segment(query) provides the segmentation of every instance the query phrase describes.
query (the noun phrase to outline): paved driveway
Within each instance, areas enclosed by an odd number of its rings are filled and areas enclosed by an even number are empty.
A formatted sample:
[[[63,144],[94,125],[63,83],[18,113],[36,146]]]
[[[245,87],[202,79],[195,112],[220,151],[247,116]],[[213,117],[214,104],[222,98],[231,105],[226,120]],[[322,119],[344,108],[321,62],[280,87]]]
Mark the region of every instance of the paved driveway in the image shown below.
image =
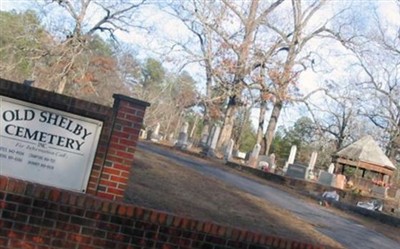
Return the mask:
[[[367,228],[362,225],[344,218],[336,215],[325,208],[311,204],[297,198],[286,192],[267,185],[263,185],[241,176],[224,171],[207,164],[203,161],[198,160],[194,157],[189,158],[181,157],[169,150],[160,147],[145,143],[138,143],[139,149],[150,151],[169,158],[179,164],[196,170],[205,175],[219,179],[241,190],[258,197],[263,198],[288,211],[307,222],[315,225],[317,230],[322,233],[341,243],[344,247],[354,249],[400,249],[400,244],[373,230]]]

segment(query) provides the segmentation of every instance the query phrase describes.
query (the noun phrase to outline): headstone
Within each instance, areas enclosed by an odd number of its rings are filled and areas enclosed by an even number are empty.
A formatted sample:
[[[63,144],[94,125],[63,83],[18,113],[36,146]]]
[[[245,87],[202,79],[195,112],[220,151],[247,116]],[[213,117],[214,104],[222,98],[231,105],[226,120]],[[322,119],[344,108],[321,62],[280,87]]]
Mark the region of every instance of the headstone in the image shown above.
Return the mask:
[[[209,135],[209,125],[207,124],[203,127],[201,135],[200,146],[204,148],[207,146],[207,142]]]
[[[188,122],[184,122],[184,123],[181,128],[181,132],[180,130],[181,133],[186,133],[187,135],[189,126]]]
[[[346,182],[346,176],[341,174],[336,174],[338,175],[334,175],[334,176],[331,186],[339,189],[344,189]]]
[[[209,140],[207,144],[208,144],[207,152],[206,155],[212,157],[216,156],[215,155],[215,151],[217,144],[221,128],[217,125],[212,128],[212,130],[211,137],[207,140]]]
[[[154,129],[154,131],[153,129],[150,136],[150,140],[154,142],[158,142],[160,139],[159,131],[160,129],[160,123],[157,123]]]
[[[276,157],[274,153],[273,152],[270,156],[270,172],[274,173],[276,168]]]
[[[174,137],[174,134],[172,133],[171,132],[168,136],[168,141],[173,141]]]
[[[145,129],[140,129],[139,138],[142,139],[146,139],[147,137],[147,133]]]
[[[285,165],[283,169],[284,174],[287,170],[289,165],[294,163],[295,158],[297,150],[297,146],[295,145],[294,144],[291,148],[291,149],[288,160]]]
[[[318,153],[314,151],[315,152],[312,152],[310,160],[308,167],[311,171],[312,170],[314,169],[318,154]]]
[[[234,150],[232,154],[233,156],[233,157],[237,158],[242,159],[244,160],[246,157],[246,153],[242,152],[238,150]]]
[[[307,179],[312,180],[314,180],[314,169],[318,154],[318,153],[314,151],[315,152],[312,152],[309,164],[307,170]]]
[[[211,147],[211,145],[213,138],[214,135],[216,130],[216,126],[215,125],[211,128],[211,132],[209,134],[206,145],[207,148]]]
[[[160,127],[160,123],[157,123],[155,128],[153,132],[154,137],[155,136],[158,136],[159,134]]]
[[[234,140],[232,139],[231,138],[225,150],[224,156],[224,160],[227,162],[231,160],[232,158],[232,152],[234,145]]]
[[[257,168],[261,170],[268,171],[269,171],[270,165],[270,157],[265,155],[259,155],[257,162],[258,162],[257,164]]]
[[[181,128],[181,132],[179,133],[178,140],[175,146],[179,148],[179,149],[186,150],[188,145],[188,135],[187,133],[189,125],[188,122],[185,122]]]
[[[304,179],[306,179],[307,175],[307,166],[298,164],[289,164],[287,170],[285,174],[285,176],[293,178]]]
[[[332,162],[329,166],[328,171],[331,175],[332,173],[333,175],[335,167],[333,163]]]
[[[388,175],[384,175],[383,178],[383,182],[386,184],[390,183],[389,182],[390,177]]]
[[[372,195],[377,196],[375,197],[381,198],[383,199],[387,197],[387,189],[386,187],[376,186],[378,185],[373,185],[371,189],[371,191]]]
[[[400,190],[399,188],[396,192],[395,197],[396,200],[400,201]]]
[[[247,163],[249,161],[252,153],[252,151],[248,151],[250,152],[246,152],[245,155],[245,159],[244,159]]]
[[[322,169],[319,173],[318,179],[318,183],[319,183],[323,185],[330,186],[332,185],[333,177],[334,179],[334,174],[330,173],[326,171],[322,171]]]
[[[261,148],[260,144],[256,144],[253,149],[253,150],[250,155],[250,157],[248,163],[249,166],[255,168],[253,167],[257,167],[259,153],[260,153]]]

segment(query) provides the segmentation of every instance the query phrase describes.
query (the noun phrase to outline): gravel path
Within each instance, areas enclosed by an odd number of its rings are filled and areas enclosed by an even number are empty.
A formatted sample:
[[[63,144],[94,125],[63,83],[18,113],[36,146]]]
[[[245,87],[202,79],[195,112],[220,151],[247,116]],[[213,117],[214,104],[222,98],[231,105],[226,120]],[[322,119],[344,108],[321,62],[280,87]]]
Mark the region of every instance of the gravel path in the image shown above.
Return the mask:
[[[145,151],[150,151],[166,157],[177,163],[196,170],[207,176],[219,179],[237,188],[257,197],[267,200],[284,209],[288,210],[301,219],[315,226],[318,231],[332,238],[347,248],[356,249],[362,248],[365,249],[373,249],[377,248],[386,249],[400,249],[400,244],[393,240],[352,220],[349,220],[335,214],[327,209],[314,204],[307,203],[286,192],[267,185],[260,184],[244,177],[221,170],[210,165],[193,157],[189,158],[182,157],[170,150],[144,143],[139,143],[139,148]]]

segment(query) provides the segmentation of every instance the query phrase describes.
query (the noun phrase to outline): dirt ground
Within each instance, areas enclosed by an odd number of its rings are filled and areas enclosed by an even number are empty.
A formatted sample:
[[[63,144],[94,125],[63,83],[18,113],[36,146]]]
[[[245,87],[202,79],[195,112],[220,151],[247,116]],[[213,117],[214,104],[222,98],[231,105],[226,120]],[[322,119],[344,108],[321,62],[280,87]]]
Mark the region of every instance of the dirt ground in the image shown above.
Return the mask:
[[[224,225],[231,226],[292,239],[339,248],[343,248],[340,244],[317,231],[312,224],[302,221],[291,213],[276,206],[274,204],[248,194],[214,179],[203,175],[197,171],[174,164],[166,158],[158,155],[138,150],[135,154],[135,165],[125,200],[136,205],[164,211],[178,215],[206,221],[211,221]],[[365,226],[379,231],[388,237],[400,242],[399,229],[355,215],[345,213],[338,210],[333,210],[343,216],[355,219]],[[224,166],[214,163],[216,167],[242,175],[264,184],[272,184],[253,176],[246,175]],[[183,153],[176,151],[182,156],[191,157]],[[296,194],[293,190],[285,189]],[[284,188],[278,185],[274,187]]]

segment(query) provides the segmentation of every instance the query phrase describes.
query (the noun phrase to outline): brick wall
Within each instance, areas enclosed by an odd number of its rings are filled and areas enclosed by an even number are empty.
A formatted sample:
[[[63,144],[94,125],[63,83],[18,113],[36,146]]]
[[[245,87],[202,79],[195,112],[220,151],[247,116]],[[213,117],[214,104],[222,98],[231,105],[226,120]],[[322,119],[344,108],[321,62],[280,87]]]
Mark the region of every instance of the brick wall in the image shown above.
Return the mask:
[[[116,201],[110,201],[94,196],[71,192],[14,179],[0,176],[0,248],[48,249],[53,248],[90,249],[111,248],[115,249],[144,248],[159,248],[163,249],[182,248],[194,248],[215,249],[232,248],[255,249],[291,249],[300,248],[304,249],[327,248],[322,246],[314,246],[306,243],[298,242],[224,226],[202,221],[180,217],[159,211],[147,209]]]
[[[146,108],[149,104],[145,102],[127,97],[122,95],[114,95],[114,103],[113,107],[104,106],[78,99],[9,81],[0,78],[0,95],[63,111],[90,118],[102,121],[103,125],[99,140],[98,146],[90,174],[86,193],[113,200],[122,200],[124,192],[133,162],[135,149]]]

